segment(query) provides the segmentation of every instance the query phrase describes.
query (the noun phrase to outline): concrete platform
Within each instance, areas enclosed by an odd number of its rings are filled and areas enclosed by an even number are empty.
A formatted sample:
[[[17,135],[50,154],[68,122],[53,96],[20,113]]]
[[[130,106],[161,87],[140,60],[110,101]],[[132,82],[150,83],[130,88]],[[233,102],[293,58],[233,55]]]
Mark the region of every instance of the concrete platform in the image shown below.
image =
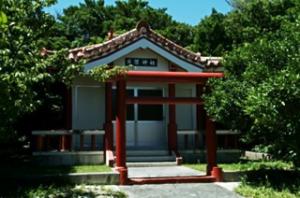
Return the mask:
[[[12,180],[15,182],[21,183],[38,184],[44,183],[69,184],[88,184],[109,185],[118,185],[119,183],[119,173],[115,172],[96,172],[92,173],[79,173],[59,174],[39,175],[35,175],[13,176],[9,176],[2,178],[6,181],[8,181]]]
[[[128,170],[128,174],[129,178],[143,178],[162,177],[169,177],[188,176],[203,176],[206,174],[203,172],[198,171],[182,166],[159,166],[155,167],[129,167]]]
[[[35,163],[42,165],[88,165],[95,165],[104,163],[104,156],[103,151],[76,151],[68,152],[70,151],[66,151],[64,152],[33,152],[33,159]]]

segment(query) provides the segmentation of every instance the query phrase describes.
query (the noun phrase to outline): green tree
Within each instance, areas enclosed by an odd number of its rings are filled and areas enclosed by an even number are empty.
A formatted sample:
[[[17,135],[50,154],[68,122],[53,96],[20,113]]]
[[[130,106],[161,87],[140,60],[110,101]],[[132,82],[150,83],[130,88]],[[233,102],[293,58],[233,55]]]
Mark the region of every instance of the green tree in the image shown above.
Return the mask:
[[[270,32],[274,32],[280,28],[285,19],[290,17],[293,10],[298,1],[290,0],[283,0],[285,1],[277,0],[270,1],[264,0],[231,0],[234,9],[232,12],[228,13],[224,22],[225,32],[227,37],[231,39],[235,47],[246,42],[252,42],[259,37]]]
[[[167,28],[174,27],[184,33],[181,37],[187,36],[186,30],[182,30],[182,26],[180,27],[178,23],[173,22],[171,16],[166,13],[166,9],[157,9],[150,7],[147,1],[139,0],[130,0],[126,1],[120,0],[116,1],[114,5],[104,6],[104,0],[86,0],[77,6],[71,6],[65,9],[62,14],[58,16],[58,22],[56,25],[56,32],[53,39],[57,41],[55,46],[51,47],[60,47],[62,40],[68,47],[76,47],[89,44],[100,43],[106,38],[108,32],[112,29],[116,33],[128,31],[134,28],[139,21],[143,20],[148,22],[153,29],[160,30],[166,29],[166,32],[170,32]],[[65,37],[69,42],[70,43],[65,43]],[[185,28],[190,29],[186,24]],[[173,34],[167,33],[169,36]],[[178,37],[172,36],[176,38]]]
[[[0,114],[0,140],[6,140],[16,135],[15,126],[16,121],[23,115],[27,113],[32,112],[39,106],[43,104],[43,99],[48,96],[47,88],[51,83],[60,82],[66,83],[70,82],[75,73],[80,70],[80,65],[74,64],[70,62],[66,59],[67,50],[63,49],[56,52],[48,53],[47,56],[42,56],[41,49],[46,46],[49,41],[49,35],[55,23],[54,17],[48,14],[43,11],[44,7],[56,2],[52,0],[34,0],[30,1],[24,0],[4,0],[1,5],[2,16],[5,16],[6,20],[2,20],[0,27]]]
[[[221,13],[218,13],[214,8],[211,15],[206,17],[202,20],[200,22],[196,27],[195,25],[195,32],[194,43],[192,47],[193,50],[196,51],[201,52],[201,54],[208,56],[220,56],[224,54],[225,52],[231,48],[231,41],[227,36],[225,32],[224,19],[225,21],[226,16]]]
[[[268,148],[270,153],[277,157],[293,161],[296,166],[300,166],[300,147],[299,143],[300,135],[300,62],[300,34],[299,30],[300,24],[300,6],[299,1],[290,0],[282,1],[272,1],[258,0],[243,6],[244,10],[235,11],[228,16],[234,18],[240,16],[249,22],[242,27],[243,32],[250,30],[257,35],[241,38],[242,44],[226,55],[224,60],[225,76],[224,80],[215,80],[210,82],[210,85],[214,91],[206,95],[206,108],[211,116],[233,129],[237,129],[243,132],[243,140],[249,143],[258,144],[262,144]],[[252,15],[259,15],[262,13],[270,13],[265,19],[260,19]],[[269,22],[264,22],[261,20],[266,20]],[[261,31],[263,34],[257,34]],[[273,8],[277,8],[275,12]],[[278,13],[275,15],[271,13]]]
[[[175,43],[184,47],[192,47],[189,45],[192,45],[194,37],[194,28],[191,26],[184,23],[172,22],[172,23],[164,28],[165,29],[158,30],[158,32]]]

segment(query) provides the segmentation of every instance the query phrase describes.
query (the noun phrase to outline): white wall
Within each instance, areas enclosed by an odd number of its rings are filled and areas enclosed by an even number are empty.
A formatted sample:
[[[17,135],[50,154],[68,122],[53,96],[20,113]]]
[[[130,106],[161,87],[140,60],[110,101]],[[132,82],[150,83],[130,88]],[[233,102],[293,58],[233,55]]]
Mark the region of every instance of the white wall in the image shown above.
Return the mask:
[[[152,58],[157,59],[157,67],[147,67],[137,66],[133,69],[135,70],[146,71],[168,71],[169,69],[169,61],[164,58],[156,53],[148,49],[144,49],[140,48],[120,58],[115,61],[114,62],[115,65],[125,65],[125,58]]]
[[[196,128],[196,118],[195,120],[196,114],[196,105],[194,104],[180,104],[176,105],[176,120],[178,129],[187,130],[192,130]],[[176,85],[176,96],[179,97],[195,97],[195,85],[187,84],[178,84],[180,85]]]
[[[102,129],[105,121],[105,89],[103,85],[87,78],[81,77],[77,77],[74,82],[72,89],[72,102],[73,106],[72,111],[73,109],[72,118],[72,125],[73,129]]]

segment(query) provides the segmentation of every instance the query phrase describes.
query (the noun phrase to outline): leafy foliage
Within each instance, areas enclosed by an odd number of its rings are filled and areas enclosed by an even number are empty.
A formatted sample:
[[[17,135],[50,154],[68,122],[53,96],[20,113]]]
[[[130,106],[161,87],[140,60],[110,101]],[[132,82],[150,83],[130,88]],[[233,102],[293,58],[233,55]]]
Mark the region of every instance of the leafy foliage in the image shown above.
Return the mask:
[[[102,197],[123,198],[127,198],[126,194],[120,191],[115,190],[109,187],[102,186],[84,185],[40,185],[38,186],[34,186],[22,187],[17,189],[17,192],[11,192],[10,191],[9,196],[18,197],[26,197],[30,198],[43,197],[57,197],[61,198],[76,197],[82,197],[91,198]]]
[[[0,92],[0,109],[1,113],[0,126],[0,139],[7,138],[14,134],[14,124],[18,118],[26,113],[34,111],[37,107],[43,103],[40,96],[47,94],[47,89],[48,85],[57,81],[66,83],[70,82],[75,73],[80,70],[80,65],[69,62],[66,58],[67,50],[61,50],[50,54],[46,57],[41,55],[41,50],[44,46],[44,43],[48,41],[48,37],[52,27],[55,23],[54,17],[44,12],[43,8],[52,4],[55,1],[42,1],[38,0],[30,1],[24,1],[8,0],[2,2],[1,7],[2,11],[7,19],[0,25]],[[49,71],[54,68],[56,68],[55,74]]]
[[[90,70],[88,74],[87,75],[93,79],[99,82],[104,82],[113,78],[120,76],[125,76],[127,71],[131,68],[127,66],[128,67],[120,66],[116,66],[112,67],[107,65],[101,65],[103,66],[96,67]]]
[[[235,42],[243,42],[240,47],[236,48],[225,56],[224,65],[226,78],[222,80],[215,80],[210,83],[214,91],[206,96],[207,102],[206,107],[209,113],[216,119],[226,124],[231,128],[244,132],[244,141],[256,144],[264,144],[274,156],[293,161],[295,165],[299,166],[300,160],[300,148],[297,142],[300,138],[300,114],[298,110],[300,107],[300,66],[299,51],[300,41],[299,26],[300,28],[299,2],[293,0],[285,1],[270,1],[258,0],[253,2],[241,4],[243,8],[228,15],[227,21],[235,21],[233,26],[227,26],[232,28],[236,23],[235,19],[247,21],[239,30],[246,32],[251,33],[242,38],[234,38]]]
[[[195,27],[195,32],[194,43],[192,47],[193,50],[201,52],[201,54],[208,56],[221,56],[226,50],[230,49],[231,45],[231,41],[227,36],[225,31],[225,27],[224,23],[226,16],[221,13],[218,13],[214,8],[211,15],[205,18],[196,26]]]

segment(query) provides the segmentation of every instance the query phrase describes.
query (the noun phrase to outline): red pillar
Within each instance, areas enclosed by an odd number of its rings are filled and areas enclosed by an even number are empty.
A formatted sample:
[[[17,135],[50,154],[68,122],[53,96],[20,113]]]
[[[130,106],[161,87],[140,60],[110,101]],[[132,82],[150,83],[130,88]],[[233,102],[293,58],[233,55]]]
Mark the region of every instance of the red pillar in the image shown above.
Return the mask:
[[[65,126],[67,130],[72,130],[72,89],[70,87],[66,87],[65,95],[66,99],[66,105],[65,103],[66,111],[66,115]],[[67,136],[65,142],[66,140],[66,150],[67,148],[70,152],[72,149],[72,134]]]
[[[201,132],[205,127],[205,118],[206,114],[203,105],[196,105],[196,124],[198,125],[196,125],[198,133],[195,136],[195,147],[199,149],[200,143],[200,138],[199,140],[200,136],[202,141],[203,139],[203,134],[200,134],[200,130]],[[203,85],[199,84],[196,84],[196,97],[200,99],[202,99],[203,89]],[[200,149],[204,149],[202,148],[200,148]]]
[[[112,83],[110,82],[106,82],[105,85],[105,121],[104,125],[105,133],[104,139],[105,137],[104,143],[105,143],[104,147],[105,151],[105,157],[106,165],[113,167],[114,163],[113,144],[113,133],[112,114]]]
[[[65,109],[66,107],[65,112],[65,116],[66,114],[65,121],[65,125],[66,129],[70,130],[71,128],[72,130],[72,93],[71,88],[66,87],[65,94],[66,100]]]
[[[212,168],[217,166],[216,159],[217,152],[216,137],[216,132],[214,124],[214,123],[207,115],[206,122],[206,126],[205,130],[206,134],[206,141],[207,159],[207,175],[211,175]]]
[[[40,135],[36,136],[36,147],[37,151],[43,151],[44,147],[44,136]]]
[[[66,135],[61,135],[60,138],[60,149],[59,147],[60,151],[65,151],[66,149]]]
[[[177,132],[176,115],[176,107],[174,104],[170,104],[172,105],[169,105],[169,116],[168,133],[168,140],[169,152],[174,151],[176,154],[177,152]],[[175,84],[169,84],[168,87],[168,91],[169,97],[174,97],[175,99]]]
[[[112,115],[112,83],[110,82],[106,82],[105,85],[105,122],[104,126],[105,132],[105,149],[108,150],[112,151],[113,149],[113,134]]]
[[[125,126],[126,120],[126,84],[125,80],[121,80],[117,81],[117,106],[116,127],[116,169],[120,174],[120,184],[122,185],[126,184],[128,179],[126,163],[126,124]]]

